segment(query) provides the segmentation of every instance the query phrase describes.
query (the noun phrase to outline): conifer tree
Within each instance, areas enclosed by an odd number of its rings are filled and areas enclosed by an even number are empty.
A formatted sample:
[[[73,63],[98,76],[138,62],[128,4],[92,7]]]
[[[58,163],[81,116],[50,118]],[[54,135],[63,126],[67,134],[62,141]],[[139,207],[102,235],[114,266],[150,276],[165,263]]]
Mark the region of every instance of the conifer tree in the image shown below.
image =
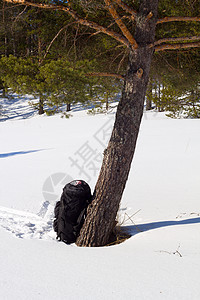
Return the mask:
[[[7,57],[3,56],[0,60],[0,76],[5,84],[14,91],[21,94],[31,94],[40,100],[33,105],[37,107],[39,114],[43,114],[45,111],[44,106],[48,107],[47,108],[46,112],[53,113],[60,110],[58,109],[65,104],[80,103],[85,104],[92,101],[95,96],[96,98],[103,86],[93,77],[85,75],[93,70],[93,61],[81,60],[74,63],[65,59],[52,60],[41,65],[36,58],[35,62],[32,58],[18,58],[12,55]]]
[[[171,112],[167,114],[173,118],[178,117],[187,117],[196,115],[198,118],[198,113],[191,114],[192,110],[198,110],[198,105],[199,101],[198,97],[189,96],[192,94],[198,95],[198,89],[200,81],[200,76],[199,72],[200,68],[200,58],[198,50],[192,49],[194,50],[188,50],[181,52],[173,51],[169,53],[162,53],[162,55],[154,55],[154,61],[152,65],[151,72],[150,76],[151,84],[149,84],[149,90],[147,93],[147,98],[154,103],[159,111],[164,111]],[[190,114],[186,113],[190,111]]]
[[[122,45],[128,49],[129,54],[129,58],[122,91],[122,96],[117,109],[116,118],[111,137],[108,146],[104,152],[104,158],[100,173],[95,187],[94,198],[88,210],[86,219],[77,242],[78,246],[101,246],[107,244],[115,224],[115,219],[126,183],[135,149],[143,111],[145,97],[149,76],[150,67],[154,51],[162,51],[164,50],[200,47],[199,36],[195,36],[189,32],[189,36],[184,36],[176,38],[167,36],[163,39],[156,40],[156,26],[162,26],[166,23],[193,22],[191,21],[199,22],[200,18],[197,13],[199,8],[197,5],[197,10],[193,12],[191,16],[183,16],[184,11],[177,16],[164,14],[164,10],[162,5],[166,4],[166,11],[170,1],[165,1],[161,2],[162,10],[158,9],[159,0],[142,0],[138,1],[108,0],[96,1],[92,2],[88,0],[80,1],[77,5],[77,1],[57,2],[52,1],[48,3],[22,0],[6,0],[15,3],[20,3],[27,5],[36,6],[45,9],[55,9],[64,11],[81,25],[89,27],[97,33],[107,34],[116,40]],[[96,18],[93,7],[97,5],[107,18]],[[89,9],[84,6],[80,7],[78,4],[88,4]],[[179,1],[175,2],[180,5],[188,1]],[[194,27],[189,26],[189,31]],[[165,33],[169,33],[168,29]]]

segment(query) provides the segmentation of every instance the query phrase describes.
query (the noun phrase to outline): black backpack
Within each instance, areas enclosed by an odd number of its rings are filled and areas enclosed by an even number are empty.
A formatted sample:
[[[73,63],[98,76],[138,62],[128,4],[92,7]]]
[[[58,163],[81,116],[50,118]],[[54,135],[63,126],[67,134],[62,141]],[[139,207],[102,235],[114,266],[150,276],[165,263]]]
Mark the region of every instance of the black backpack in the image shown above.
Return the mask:
[[[86,216],[86,212],[88,204],[90,203],[92,199],[91,190],[89,186],[85,181],[81,180],[75,180],[65,185],[60,201],[57,202],[54,210],[55,218],[53,224],[54,231],[57,233],[57,239],[64,242],[68,244],[75,242],[79,234],[81,228],[84,222]]]

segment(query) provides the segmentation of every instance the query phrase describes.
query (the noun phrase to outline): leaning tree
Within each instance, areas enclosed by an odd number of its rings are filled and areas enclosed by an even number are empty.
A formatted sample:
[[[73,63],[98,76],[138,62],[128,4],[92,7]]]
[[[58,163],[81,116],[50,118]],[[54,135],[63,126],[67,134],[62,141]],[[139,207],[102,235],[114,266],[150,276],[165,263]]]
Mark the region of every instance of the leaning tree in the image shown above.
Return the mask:
[[[77,246],[101,246],[107,244],[111,234],[115,225],[115,219],[126,183],[135,149],[138,134],[143,112],[144,103],[152,57],[154,52],[169,49],[176,49],[196,47],[200,46],[200,35],[173,37],[166,37],[159,40],[155,39],[157,25],[172,22],[175,24],[184,24],[184,22],[200,22],[200,17],[198,16],[198,3],[195,1],[180,0],[175,2],[175,5],[186,2],[197,7],[190,16],[175,16],[169,15],[163,16],[164,9],[162,10],[161,19],[158,15],[159,0],[142,0],[138,1],[120,0],[82,0],[78,1],[72,0],[65,1],[21,0],[5,0],[8,2],[25,5],[38,7],[42,9],[57,10],[66,12],[77,23],[81,25],[90,27],[94,32],[94,34],[105,34],[113,38],[129,50],[129,59],[126,74],[123,76],[124,82],[121,99],[118,105],[115,122],[109,143],[104,152],[104,158],[98,179],[95,187],[94,198],[88,209],[87,217],[84,224],[77,242]],[[163,0],[161,4],[170,5],[170,1]],[[102,11],[102,15],[100,14],[95,18],[97,12]]]

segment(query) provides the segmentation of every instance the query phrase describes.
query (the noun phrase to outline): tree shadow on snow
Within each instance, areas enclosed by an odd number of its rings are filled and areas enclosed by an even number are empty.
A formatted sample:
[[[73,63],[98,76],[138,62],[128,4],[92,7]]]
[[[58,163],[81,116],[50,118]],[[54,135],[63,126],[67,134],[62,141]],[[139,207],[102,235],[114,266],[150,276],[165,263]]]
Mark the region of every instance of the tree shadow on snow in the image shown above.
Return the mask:
[[[178,221],[165,221],[155,222],[143,224],[127,226],[124,227],[127,232],[132,236],[133,236],[139,233],[151,230],[169,226],[183,225],[200,223],[200,217],[196,218],[192,218]]]
[[[32,111],[23,113],[19,113],[18,115],[17,110],[17,108],[15,112],[13,115],[6,115],[0,116],[0,122],[3,122],[9,120],[17,119],[19,120],[31,118],[33,116],[37,114],[37,112],[36,111]]]
[[[33,107],[28,104],[28,101],[32,101],[36,99],[31,96],[23,96],[15,94],[9,94],[8,93],[7,98],[2,98],[2,94],[0,91],[0,99],[1,103],[0,112],[0,122],[3,122],[8,120],[19,119],[17,120],[23,119],[27,119],[37,114],[37,112]]]
[[[45,150],[43,149],[38,149],[40,150],[35,150],[23,151],[13,152],[0,154],[0,158],[4,158],[17,155],[27,154],[37,152]]]

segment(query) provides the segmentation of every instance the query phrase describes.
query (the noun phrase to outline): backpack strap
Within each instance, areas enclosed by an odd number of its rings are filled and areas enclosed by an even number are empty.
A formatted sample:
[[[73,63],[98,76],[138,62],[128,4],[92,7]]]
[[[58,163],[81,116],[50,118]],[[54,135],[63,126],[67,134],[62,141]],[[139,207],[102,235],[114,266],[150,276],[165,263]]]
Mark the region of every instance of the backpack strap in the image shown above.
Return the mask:
[[[77,223],[74,227],[73,225],[74,229],[75,234],[77,234],[81,228],[83,224],[85,218],[87,207],[85,207],[81,212],[77,220]]]

